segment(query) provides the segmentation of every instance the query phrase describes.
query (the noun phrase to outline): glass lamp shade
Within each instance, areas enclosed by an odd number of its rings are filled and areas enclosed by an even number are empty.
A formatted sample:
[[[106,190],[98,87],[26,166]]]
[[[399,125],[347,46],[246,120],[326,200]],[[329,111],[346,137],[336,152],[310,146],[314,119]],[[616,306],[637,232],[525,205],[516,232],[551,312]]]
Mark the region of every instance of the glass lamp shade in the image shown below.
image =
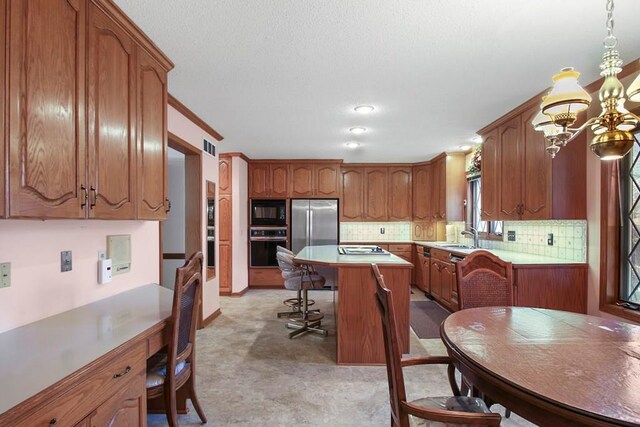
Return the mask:
[[[562,131],[561,127],[555,125],[551,119],[547,115],[542,113],[541,109],[533,119],[532,123],[534,130],[538,131],[542,131],[546,137],[552,136],[556,135]]]
[[[629,100],[633,102],[640,102],[640,73],[634,80],[629,87],[627,91],[627,95]]]
[[[565,116],[576,115],[578,112],[586,110],[589,106],[592,99],[590,95],[579,85],[578,80],[580,73],[571,68],[564,68],[552,78],[554,84],[548,95],[544,97],[541,105],[541,109],[543,113],[552,117],[560,115]]]

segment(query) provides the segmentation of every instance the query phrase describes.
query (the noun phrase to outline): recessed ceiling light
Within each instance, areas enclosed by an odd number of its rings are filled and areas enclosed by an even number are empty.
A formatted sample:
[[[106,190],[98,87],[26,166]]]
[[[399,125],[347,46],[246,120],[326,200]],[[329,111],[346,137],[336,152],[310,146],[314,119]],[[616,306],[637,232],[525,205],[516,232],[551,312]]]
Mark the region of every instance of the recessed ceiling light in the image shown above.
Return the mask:
[[[369,105],[359,105],[354,108],[354,112],[355,111],[362,114],[366,114],[370,113],[374,111],[374,107]]]
[[[457,147],[460,149],[458,150],[465,151],[466,151],[470,149],[472,147],[468,145],[461,145]]]
[[[471,142],[478,144],[479,144],[483,142],[482,136],[478,135],[477,135],[471,139]]]
[[[354,134],[361,134],[365,132],[366,132],[367,129],[363,127],[352,127],[354,128],[350,128],[349,131]]]
[[[346,142],[345,145],[347,148],[354,149],[360,146],[361,145],[357,142],[350,141],[352,142]]]

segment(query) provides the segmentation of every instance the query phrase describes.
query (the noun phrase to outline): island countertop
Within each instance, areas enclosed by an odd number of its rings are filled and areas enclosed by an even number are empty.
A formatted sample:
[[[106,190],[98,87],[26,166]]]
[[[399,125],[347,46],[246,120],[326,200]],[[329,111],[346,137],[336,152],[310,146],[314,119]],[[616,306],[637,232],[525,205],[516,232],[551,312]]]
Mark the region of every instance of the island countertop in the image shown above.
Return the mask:
[[[373,255],[343,255],[338,252],[339,245],[325,245],[323,246],[306,246],[298,253],[294,259],[296,262],[304,264],[323,265],[335,267],[340,266],[346,267],[351,266],[368,266],[372,263],[389,267],[390,266],[401,268],[412,268],[413,264],[393,254]]]
[[[0,388],[0,414],[54,384],[152,327],[171,316],[173,292],[154,284],[142,286],[5,332],[0,334],[0,383],[6,385]]]

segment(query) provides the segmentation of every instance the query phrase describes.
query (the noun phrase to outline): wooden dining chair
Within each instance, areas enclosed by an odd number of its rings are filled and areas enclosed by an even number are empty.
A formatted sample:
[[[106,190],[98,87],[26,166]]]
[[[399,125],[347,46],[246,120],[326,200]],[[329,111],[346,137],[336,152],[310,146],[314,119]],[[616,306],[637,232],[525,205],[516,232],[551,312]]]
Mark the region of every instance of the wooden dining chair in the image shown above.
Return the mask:
[[[493,306],[512,306],[514,302],[513,277],[512,264],[502,260],[490,252],[482,250],[476,250],[456,264],[458,296],[460,309]]]
[[[203,256],[202,252],[197,252],[181,267],[176,269],[176,275],[173,299],[172,314],[170,319],[168,347],[149,359],[147,373],[147,401],[163,397],[169,426],[178,426],[177,415],[177,392],[182,389],[186,395],[191,401],[202,423],[206,423],[207,419],[197,397],[195,387],[195,370],[196,366],[195,335],[202,292],[202,278]]]
[[[501,414],[491,413],[481,398],[461,396],[454,377],[454,369],[451,359],[447,356],[414,357],[402,359],[394,309],[392,293],[384,284],[384,280],[376,264],[371,264],[372,270],[376,285],[375,298],[381,315],[387,371],[391,412],[391,427],[410,427],[410,415],[425,420],[453,425],[459,424],[468,425],[499,426],[501,421]],[[403,372],[403,368],[408,366],[442,364],[448,365],[449,382],[453,392],[454,397],[428,397],[413,401],[407,401]]]
[[[501,259],[488,251],[476,250],[456,264],[456,271],[459,306],[460,310],[477,307],[504,306],[514,306],[514,296],[512,264]],[[462,393],[466,394],[471,387],[466,378],[462,378]],[[511,411],[507,408],[505,414],[506,419],[510,417]],[[492,402],[489,397],[485,397],[490,406]]]

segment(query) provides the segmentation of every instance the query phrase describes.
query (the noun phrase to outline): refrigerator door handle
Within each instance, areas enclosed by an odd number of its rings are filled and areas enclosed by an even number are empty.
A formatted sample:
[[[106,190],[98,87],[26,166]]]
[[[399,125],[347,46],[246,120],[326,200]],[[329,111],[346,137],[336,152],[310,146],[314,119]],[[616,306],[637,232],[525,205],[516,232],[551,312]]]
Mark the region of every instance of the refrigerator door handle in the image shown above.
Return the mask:
[[[313,237],[313,210],[309,209],[309,234],[308,241],[310,246],[314,245],[313,244],[312,235]]]

